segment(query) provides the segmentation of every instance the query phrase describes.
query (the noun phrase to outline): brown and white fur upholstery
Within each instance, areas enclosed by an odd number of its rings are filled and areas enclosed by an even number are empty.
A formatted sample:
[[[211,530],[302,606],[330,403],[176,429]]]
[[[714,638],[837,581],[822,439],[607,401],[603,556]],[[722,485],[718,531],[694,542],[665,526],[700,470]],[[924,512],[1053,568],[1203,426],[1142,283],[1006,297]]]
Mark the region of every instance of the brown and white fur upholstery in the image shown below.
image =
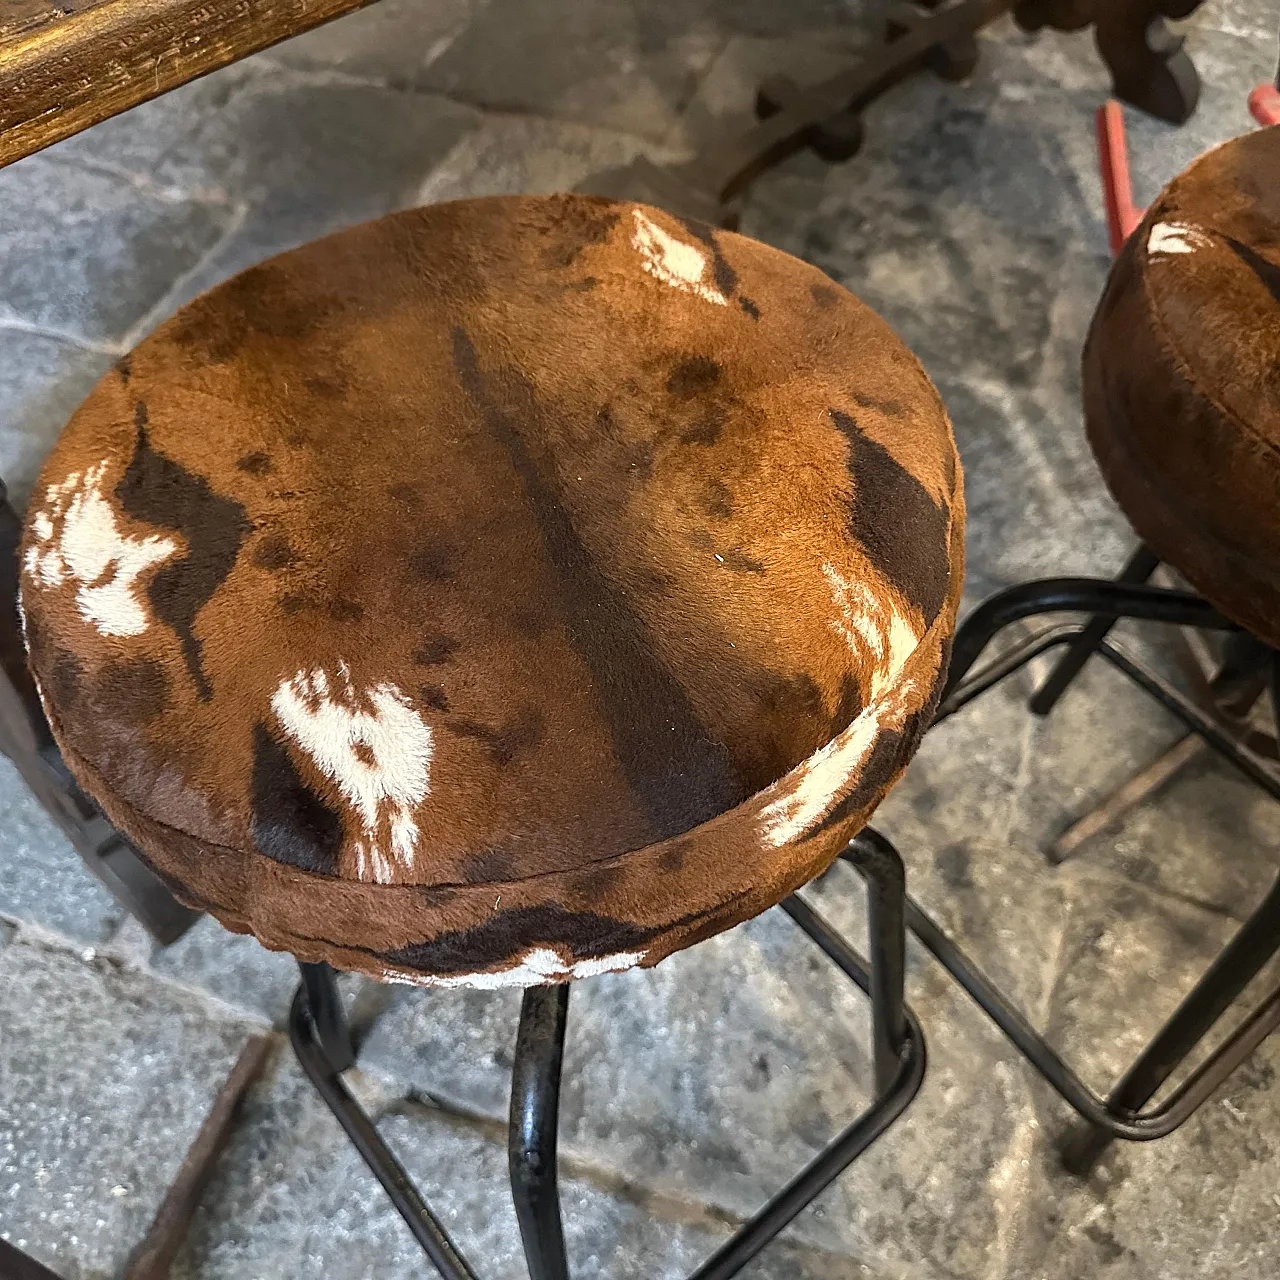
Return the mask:
[[[105,377],[73,418],[48,461],[26,520],[22,594],[32,666],[70,769],[182,898],[274,947],[388,980],[487,986],[540,983],[648,964],[762,911],[826,868],[904,768],[934,708],[961,587],[964,502],[946,411],[919,364],[878,317],[814,268],[763,245],[644,207],[579,196],[468,200],[397,214],[319,241],[247,271],[186,307]]]
[[[1089,437],[1108,485],[1141,537],[1224,613],[1273,645],[1280,645],[1280,127],[1271,127],[1227,142],[1198,159],[1161,193],[1118,257],[1093,322],[1084,355],[1085,403]]]

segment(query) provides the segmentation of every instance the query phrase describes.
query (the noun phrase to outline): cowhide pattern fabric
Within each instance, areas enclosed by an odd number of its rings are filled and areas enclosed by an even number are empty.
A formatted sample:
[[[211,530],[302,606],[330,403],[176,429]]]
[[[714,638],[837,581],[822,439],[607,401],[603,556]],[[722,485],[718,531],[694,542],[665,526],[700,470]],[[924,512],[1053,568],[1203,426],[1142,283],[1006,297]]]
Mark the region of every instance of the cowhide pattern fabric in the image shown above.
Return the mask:
[[[550,982],[646,964],[766,909],[826,867],[899,775],[933,712],[962,581],[963,506],[957,456],[945,410],[919,364],[878,317],[817,270],[764,245],[646,208],[584,196],[468,200],[397,214],[312,244],[251,269],[189,305],[103,379],[58,440],[27,516],[22,594],[32,665],[69,767],[183,898],[272,947],[388,980],[485,986]]]
[[[1280,645],[1280,128],[1272,126],[1227,142],[1198,159],[1161,193],[1118,257],[1092,324],[1084,355],[1085,409],[1090,440],[1108,485],[1142,538],[1226,614],[1273,645]]]

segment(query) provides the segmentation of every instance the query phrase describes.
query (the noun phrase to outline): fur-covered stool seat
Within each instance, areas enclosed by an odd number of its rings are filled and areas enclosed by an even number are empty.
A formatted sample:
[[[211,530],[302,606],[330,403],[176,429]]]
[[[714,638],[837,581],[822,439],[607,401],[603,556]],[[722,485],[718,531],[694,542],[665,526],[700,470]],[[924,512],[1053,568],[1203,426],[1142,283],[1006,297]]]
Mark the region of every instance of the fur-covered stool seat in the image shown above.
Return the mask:
[[[291,1030],[300,1057],[444,1276],[472,1275],[339,1079],[352,1057],[330,966],[411,984],[527,987],[513,1090],[512,1175],[532,1275],[564,1276],[554,1176],[555,1103],[569,979],[647,965],[780,903],[873,998],[877,1100],[792,1186],[726,1245],[706,1276],[732,1275],[899,1114],[921,1082],[923,1041],[902,1000],[902,864],[883,842],[853,852],[849,844],[908,762],[938,703],[961,589],[964,515],[958,459],[944,406],[917,361],[877,316],[816,269],[764,245],[642,206],[583,196],[474,199],[396,214],[278,256],[193,301],[102,378],[50,455],[25,518],[20,589],[30,666],[68,768],[179,898],[305,962]],[[791,894],[845,852],[872,881],[872,969]]]
[[[1272,645],[1280,645],[1280,130],[1280,125],[1241,136],[1205,154],[1164,189],[1118,257],[1088,337],[1084,359],[1086,419],[1089,437],[1106,482],[1144,542],[1230,617]]]
[[[27,513],[22,596],[31,660],[56,737],[74,774],[184,898],[273,947],[379,977],[485,985],[556,980],[647,963],[762,911],[826,868],[903,768],[932,709],[961,584],[962,502],[948,417],[918,363],[876,316],[815,269],[743,237],[687,227],[649,208],[561,197],[465,201],[392,216],[312,244],[248,271],[185,308],[103,379],[58,440]]]

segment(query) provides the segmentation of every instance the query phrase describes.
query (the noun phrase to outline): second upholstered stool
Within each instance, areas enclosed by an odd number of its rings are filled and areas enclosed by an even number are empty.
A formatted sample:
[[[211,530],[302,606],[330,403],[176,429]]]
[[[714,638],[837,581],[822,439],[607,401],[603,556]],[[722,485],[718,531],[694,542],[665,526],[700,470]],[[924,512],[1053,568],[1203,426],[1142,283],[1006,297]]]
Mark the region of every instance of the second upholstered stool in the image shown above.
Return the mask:
[[[1144,542],[1116,582],[1068,579],[1023,584],[984,602],[960,628],[941,719],[1051,647],[1068,646],[1030,706],[1047,715],[1092,654],[1100,656],[1154,696],[1188,728],[1274,798],[1280,799],[1274,735],[1255,734],[1241,717],[1269,686],[1280,711],[1280,370],[1280,128],[1269,128],[1232,140],[1200,158],[1165,189],[1123,245],[1093,320],[1084,354],[1084,407],[1089,438],[1107,484]],[[1148,1105],[1280,947],[1280,877],[1256,910],[1105,1099],[1092,1092],[924,912],[911,904],[911,926],[1062,1096],[1090,1123],[1066,1148],[1068,1167],[1087,1171],[1111,1139],[1161,1138],[1185,1121],[1280,1023],[1280,988],[1274,991],[1156,1106]],[[1119,617],[1227,634],[1221,665],[1200,698],[1194,699],[1107,637]],[[978,673],[969,670],[990,640],[1013,621],[1060,611],[1091,613],[1089,621],[1037,630]],[[1145,585],[1161,561],[1175,569],[1199,594]]]
[[[338,1078],[353,1057],[329,965],[411,984],[527,987],[513,1087],[511,1162],[516,1202],[534,1280],[567,1275],[555,1184],[555,1119],[569,980],[655,962],[781,902],[874,1000],[878,1102],[698,1274],[725,1277],[740,1268],[903,1109],[921,1079],[923,1043],[902,1002],[902,865],[881,840],[849,844],[908,761],[937,704],[961,585],[964,503],[947,414],[919,365],[878,318],[814,268],[757,243],[642,207],[581,196],[470,200],[391,216],[272,259],[190,304],[109,373],[73,418],[49,458],[26,517],[20,590],[32,672],[71,773],[181,899],[305,962],[292,1036],[305,1066],[445,1276],[473,1275]],[[871,970],[792,894],[846,851],[873,883]]]

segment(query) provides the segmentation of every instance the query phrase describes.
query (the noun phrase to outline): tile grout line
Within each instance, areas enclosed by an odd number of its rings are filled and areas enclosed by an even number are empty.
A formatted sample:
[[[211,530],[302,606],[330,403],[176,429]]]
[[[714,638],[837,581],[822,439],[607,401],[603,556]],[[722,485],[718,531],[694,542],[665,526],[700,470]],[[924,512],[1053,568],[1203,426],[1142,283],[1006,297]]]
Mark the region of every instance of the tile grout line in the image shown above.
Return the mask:
[[[175,312],[174,299],[182,295],[185,285],[199,273],[225,246],[244,225],[250,206],[246,200],[231,206],[231,216],[219,237],[188,269],[181,273],[168,289],[126,332],[121,339],[122,353],[131,350],[153,329]]]
[[[210,207],[227,207],[235,204],[230,194],[221,188],[198,188],[188,189],[156,183],[148,176],[118,164],[77,155],[64,155],[51,151],[45,153],[43,158],[49,163],[84,173],[116,179],[133,187],[144,195],[166,204],[200,204]]]
[[[0,332],[14,332],[61,342],[87,352],[119,358],[127,349],[122,345],[95,341],[67,331],[29,321],[6,309],[0,312]]]
[[[259,1010],[227,1001],[208,988],[191,984],[154,969],[150,964],[140,964],[130,958],[111,952],[111,940],[100,944],[87,944],[48,926],[6,914],[0,914],[0,928],[11,931],[6,945],[27,945],[45,952],[66,956],[90,968],[100,962],[120,973],[141,977],[159,986],[191,997],[219,1020],[253,1023],[264,1029],[279,1034],[268,1016]]]
[[[423,85],[344,72],[331,68],[305,68],[257,55],[267,68],[293,80],[294,84],[301,87],[342,87],[375,89],[425,99],[432,99],[491,117],[563,125],[605,136],[655,147],[665,147],[667,135],[660,137],[632,133],[603,125],[593,124],[557,113],[526,106],[472,99]]]

